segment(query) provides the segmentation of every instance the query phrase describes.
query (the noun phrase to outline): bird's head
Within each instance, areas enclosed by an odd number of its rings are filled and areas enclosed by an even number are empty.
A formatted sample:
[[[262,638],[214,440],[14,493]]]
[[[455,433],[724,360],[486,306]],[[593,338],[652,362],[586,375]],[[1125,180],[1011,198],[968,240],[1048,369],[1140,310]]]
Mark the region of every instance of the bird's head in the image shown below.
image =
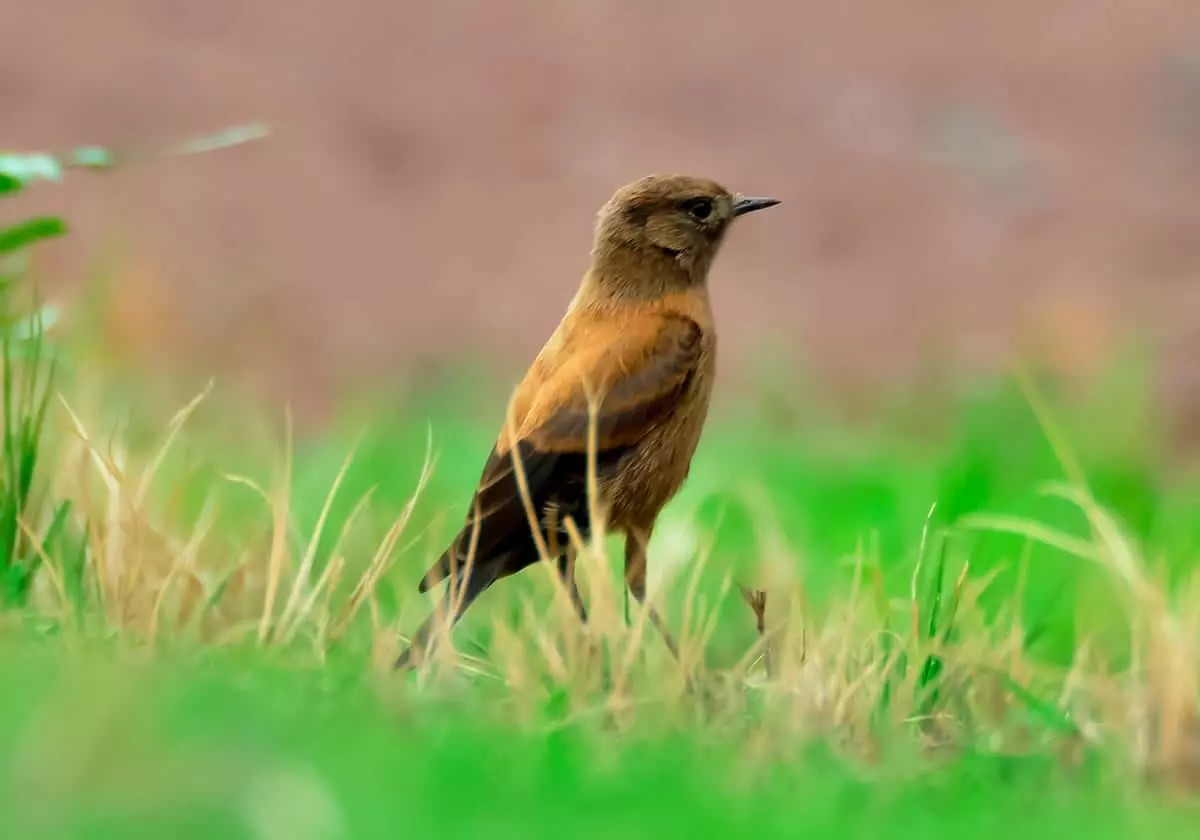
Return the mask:
[[[777,205],[779,201],[772,198],[744,196],[730,191],[710,179],[681,175],[649,175],[618,189],[598,213],[593,259],[618,259],[622,256],[639,256],[652,262],[665,259],[681,269],[692,282],[703,282],[725,234],[735,219],[748,213]]]

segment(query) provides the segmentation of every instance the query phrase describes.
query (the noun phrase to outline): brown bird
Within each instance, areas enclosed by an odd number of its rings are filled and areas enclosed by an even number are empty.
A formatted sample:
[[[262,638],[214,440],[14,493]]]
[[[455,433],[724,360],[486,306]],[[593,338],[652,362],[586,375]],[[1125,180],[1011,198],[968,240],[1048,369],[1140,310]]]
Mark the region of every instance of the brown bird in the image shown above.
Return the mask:
[[[594,433],[595,479],[607,529],[625,534],[625,579],[632,595],[645,606],[646,551],[658,514],[685,481],[708,411],[715,362],[716,340],[707,287],[709,269],[734,218],[778,204],[777,199],[741,196],[706,178],[651,174],[618,190],[598,213],[589,268],[561,323],[550,337],[511,398],[508,419],[487,460],[463,529],[418,584],[421,593],[450,577],[443,603],[453,624],[492,583],[535,564],[546,550],[557,566],[582,622],[588,618],[575,581],[573,552],[562,523],[570,516],[584,539],[592,532],[587,493],[589,432]],[[406,668],[427,651],[436,617],[428,618],[395,665]],[[652,606],[647,613],[676,657],[679,650]]]

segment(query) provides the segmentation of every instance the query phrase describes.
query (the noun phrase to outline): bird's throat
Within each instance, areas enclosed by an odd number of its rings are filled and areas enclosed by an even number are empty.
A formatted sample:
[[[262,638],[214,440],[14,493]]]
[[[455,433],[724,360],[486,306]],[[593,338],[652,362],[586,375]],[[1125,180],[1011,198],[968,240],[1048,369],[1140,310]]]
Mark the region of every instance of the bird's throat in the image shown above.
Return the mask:
[[[594,249],[591,262],[581,290],[585,298],[600,302],[609,298],[621,303],[633,300],[655,300],[670,294],[704,287],[709,265],[699,264],[686,253],[674,252],[651,246],[637,248],[623,245],[608,245]]]

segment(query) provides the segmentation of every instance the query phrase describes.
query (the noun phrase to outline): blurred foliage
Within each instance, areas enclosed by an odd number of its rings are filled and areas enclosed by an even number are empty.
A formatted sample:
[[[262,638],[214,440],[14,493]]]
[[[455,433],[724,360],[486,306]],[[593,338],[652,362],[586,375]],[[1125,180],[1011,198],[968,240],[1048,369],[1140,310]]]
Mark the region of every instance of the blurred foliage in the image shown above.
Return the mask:
[[[2,399],[0,477],[0,606],[21,606],[27,602],[34,577],[47,555],[58,558],[67,588],[80,577],[86,540],[76,537],[68,550],[63,543],[70,523],[71,503],[45,498],[44,477],[39,470],[48,409],[58,366],[46,332],[58,319],[57,308],[39,304],[34,289],[32,306],[22,302],[18,295],[28,279],[28,250],[41,242],[65,235],[69,227],[59,216],[35,216],[0,226],[0,359],[3,376],[0,391]],[[0,152],[0,196],[11,202],[37,182],[60,182],[68,169],[102,171],[156,156],[198,153],[222,148],[264,136],[265,128],[254,124],[175,144],[116,153],[99,147],[83,147],[60,154]]]
[[[232,838],[288,837],[303,840],[388,837],[590,838],[795,837],[877,838],[883,825],[890,839],[943,837],[1116,840],[1139,836],[1169,838],[1194,837],[1195,807],[1177,799],[1140,794],[1087,766],[1069,769],[1050,755],[1003,755],[972,752],[939,761],[922,761],[904,753],[888,754],[868,766],[856,765],[819,743],[797,748],[780,740],[758,757],[740,727],[702,735],[648,724],[616,737],[599,716],[521,730],[497,724],[476,707],[411,693],[383,702],[362,672],[350,677],[229,655],[183,656],[144,668],[28,649],[4,651],[12,685],[0,697],[0,832],[11,837]]]
[[[47,354],[45,328],[57,318],[52,307],[23,308],[15,297],[24,275],[26,250],[38,242],[64,235],[68,229],[61,217],[43,216],[22,220],[0,228],[0,359],[4,381],[0,382],[3,410],[0,426],[3,440],[0,452],[2,483],[0,487],[0,604],[9,606],[25,604],[36,572],[67,524],[71,504],[41,499],[39,460],[47,410],[55,375],[55,363]],[[0,155],[0,190],[9,201],[45,170],[36,161],[16,155]]]

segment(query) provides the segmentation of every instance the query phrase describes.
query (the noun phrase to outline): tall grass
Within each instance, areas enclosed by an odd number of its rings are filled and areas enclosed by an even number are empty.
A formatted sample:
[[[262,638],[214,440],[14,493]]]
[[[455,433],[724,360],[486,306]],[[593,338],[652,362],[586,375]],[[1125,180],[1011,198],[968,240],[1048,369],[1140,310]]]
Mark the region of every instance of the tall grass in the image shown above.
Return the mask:
[[[58,402],[70,433],[54,449],[52,490],[72,505],[72,522],[87,523],[87,541],[78,549],[85,636],[100,632],[146,652],[191,648],[255,650],[312,667],[365,668],[377,679],[386,704],[435,697],[478,708],[491,721],[530,729],[597,724],[631,732],[736,732],[748,750],[768,762],[783,760],[807,743],[830,742],[854,761],[877,762],[897,751],[924,756],[930,767],[959,755],[982,753],[1053,755],[1070,766],[1102,756],[1133,775],[1187,782],[1197,774],[1197,634],[1200,606],[1194,572],[1170,587],[1145,564],[1142,545],[1092,496],[1081,474],[1052,490],[1088,524],[1083,535],[1020,517],[978,513],[943,527],[931,509],[920,530],[904,596],[887,583],[880,559],[865,546],[851,557],[848,586],[817,595],[807,589],[800,562],[782,538],[774,545],[771,575],[741,590],[732,570],[708,577],[713,558],[703,550],[651,592],[681,641],[683,668],[678,668],[639,610],[626,623],[621,587],[603,537],[578,544],[577,570],[592,618],[583,630],[549,563],[489,593],[422,670],[404,679],[389,670],[405,634],[429,607],[414,595],[414,572],[440,549],[425,495],[442,459],[431,442],[403,477],[410,494],[398,507],[378,502],[370,486],[347,497],[344,517],[330,514],[357,462],[359,449],[345,451],[320,498],[297,499],[297,444],[286,431],[282,457],[264,479],[228,470],[210,486],[199,517],[180,517],[171,507],[179,475],[166,469],[211,395],[206,391],[174,414],[153,446],[137,452],[98,429],[104,413],[88,414],[65,397]],[[1124,628],[1125,645],[1110,648],[1103,636],[1082,637],[1063,666],[1038,655],[1034,645],[1039,622],[1016,592],[985,608],[984,597],[997,584],[997,567],[980,572],[949,550],[957,533],[1003,531],[1066,553],[1095,568],[1119,605],[1107,629]],[[66,588],[63,554],[47,549],[28,609],[69,629],[82,607]],[[232,551],[220,533],[221,508],[235,507],[244,529]],[[310,525],[300,525],[298,507],[316,510]],[[729,636],[746,640],[743,647],[714,643]]]
[[[44,327],[55,316],[52,308],[22,306],[20,299],[22,272],[28,249],[36,242],[65,234],[67,226],[60,218],[47,216],[27,219],[0,229],[0,398],[3,407],[0,421],[2,476],[0,487],[0,604],[9,608],[26,604],[33,581],[48,550],[57,549],[71,509],[68,502],[56,502],[44,497],[39,464],[48,408],[55,375],[55,362],[47,347]],[[23,189],[23,181],[14,174],[0,170],[0,194],[9,200]]]
[[[41,305],[27,275],[31,249],[41,242],[67,233],[67,224],[60,216],[37,216],[24,219],[0,229],[0,385],[3,483],[0,487],[0,607],[26,606],[35,577],[52,552],[58,559],[58,569],[48,571],[61,594],[74,603],[77,612],[83,608],[83,540],[70,533],[72,503],[46,496],[42,456],[48,410],[56,382],[57,358],[45,332],[57,319],[57,308]],[[39,182],[58,182],[67,170],[108,170],[151,157],[206,152],[258,138],[264,132],[260,126],[241,126],[213,136],[194,138],[183,143],[125,151],[119,154],[99,147],[83,147],[60,154],[0,152],[0,198],[10,202]],[[86,533],[87,523],[75,517],[77,527]]]

